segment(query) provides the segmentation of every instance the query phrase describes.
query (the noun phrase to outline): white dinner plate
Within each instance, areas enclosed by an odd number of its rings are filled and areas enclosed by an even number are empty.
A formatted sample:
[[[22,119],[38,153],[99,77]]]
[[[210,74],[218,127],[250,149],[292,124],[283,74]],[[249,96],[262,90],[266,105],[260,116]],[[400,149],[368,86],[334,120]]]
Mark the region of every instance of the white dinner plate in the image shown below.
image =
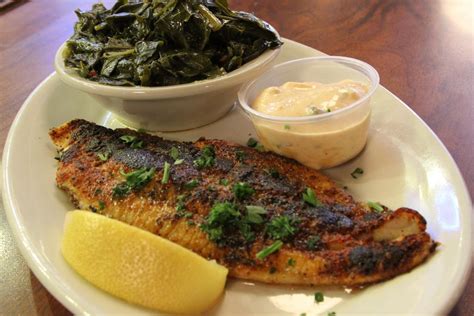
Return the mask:
[[[471,216],[472,206],[465,184],[455,163],[441,142],[422,120],[400,100],[383,87],[379,87],[373,98],[373,114],[368,143],[362,155],[341,166],[324,172],[346,187],[357,199],[379,201],[393,209],[404,206],[418,210],[427,220],[429,234],[442,245],[429,260],[411,272],[361,290],[353,291],[322,287],[295,287],[266,285],[228,279],[224,298],[208,313],[223,315],[297,315],[301,313],[325,315],[333,310],[337,315],[358,314],[445,314],[453,307],[464,287],[470,267],[471,231]],[[74,314],[150,314],[154,312],[119,300],[96,288],[77,275],[66,263],[59,252],[65,213],[73,208],[66,194],[55,187],[56,153],[47,133],[50,128],[75,118],[82,118],[110,127],[120,127],[120,123],[87,95],[62,84],[56,75],[52,74],[37,87],[23,105],[10,130],[4,151],[3,162],[4,199],[7,217],[21,251],[33,272],[47,289]],[[243,144],[254,131],[251,124],[240,110],[235,109],[222,119],[205,127],[182,132],[164,134],[168,139],[193,140],[202,136],[236,141]],[[319,51],[286,39],[277,63],[293,59],[321,55]],[[349,174],[357,167],[363,168],[364,175],[354,180]],[[324,303],[314,303],[314,294],[317,290],[324,293]]]

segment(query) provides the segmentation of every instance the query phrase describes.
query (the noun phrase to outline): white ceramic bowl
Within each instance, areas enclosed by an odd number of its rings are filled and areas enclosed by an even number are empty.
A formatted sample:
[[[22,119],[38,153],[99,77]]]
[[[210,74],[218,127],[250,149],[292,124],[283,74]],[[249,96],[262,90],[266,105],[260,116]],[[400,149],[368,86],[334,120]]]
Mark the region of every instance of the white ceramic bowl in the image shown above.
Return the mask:
[[[87,93],[99,101],[106,109],[114,114],[126,125],[135,128],[142,128],[149,131],[174,131],[190,129],[208,124],[220,118],[230,110],[237,98],[237,93],[243,84],[254,79],[267,70],[279,53],[280,49],[268,50],[257,58],[245,64],[239,68],[227,74],[214,79],[198,81],[192,83],[161,87],[121,87],[105,85],[79,77],[76,71],[65,67],[63,54],[66,44],[64,43],[58,50],[55,57],[55,69],[61,80],[68,85]]]
[[[243,86],[239,93],[239,103],[250,118],[264,147],[281,155],[292,158],[307,166],[317,169],[328,168],[342,164],[359,154],[366,144],[371,111],[370,104],[370,98],[379,85],[379,75],[373,67],[366,63],[352,58],[332,56],[305,58],[291,61],[275,66],[257,79]],[[274,86],[280,86],[287,82],[308,82],[333,83],[348,79],[368,84],[369,88],[367,93],[355,102],[341,109],[328,113],[304,116],[273,116],[259,112],[252,108],[252,104],[260,93],[266,88]]]

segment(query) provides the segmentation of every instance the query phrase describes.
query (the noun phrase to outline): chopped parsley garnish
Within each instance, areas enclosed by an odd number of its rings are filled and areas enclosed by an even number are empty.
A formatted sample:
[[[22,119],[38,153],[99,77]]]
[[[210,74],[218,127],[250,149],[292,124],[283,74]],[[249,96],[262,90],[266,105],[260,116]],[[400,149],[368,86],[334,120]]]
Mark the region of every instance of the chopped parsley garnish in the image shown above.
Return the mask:
[[[176,161],[175,159],[174,165],[179,165],[183,163],[184,161],[184,159],[177,159]]]
[[[336,312],[328,312],[327,316],[336,316]]]
[[[153,177],[155,173],[155,168],[142,168],[137,170],[128,173],[124,173],[123,171],[119,171],[125,178],[126,181],[118,184],[117,186],[113,188],[113,197],[124,197],[133,190],[139,189],[148,183]]]
[[[306,316],[306,313],[301,313],[300,316]]]
[[[165,162],[164,165],[163,174],[161,182],[163,184],[167,184],[169,180],[170,172],[170,164],[167,162]]]
[[[272,266],[271,268],[270,266],[269,273],[272,274],[273,274],[277,272],[277,268]]]
[[[130,185],[129,187],[125,182],[122,182],[114,187],[112,190],[113,196],[113,198],[120,198],[124,197],[130,193],[131,189]]]
[[[138,140],[136,136],[130,135],[124,135],[119,138],[124,142],[124,143],[129,145],[131,148],[135,148],[135,149],[144,147],[143,146],[143,142],[142,140]]]
[[[102,161],[107,161],[109,158],[109,153],[107,152],[103,152],[105,153],[99,153],[97,154],[98,158]]]
[[[244,162],[244,160],[246,156],[245,152],[241,151],[242,150],[238,150],[235,152],[237,160],[241,162]]]
[[[282,241],[278,240],[271,245],[263,249],[259,252],[256,254],[256,258],[260,260],[262,260],[271,254],[277,251],[282,247],[283,243]]]
[[[320,244],[320,237],[318,236],[310,236],[307,241],[307,248],[310,250],[314,250],[318,248]]]
[[[178,195],[177,197],[176,206],[177,207],[175,207],[178,212],[177,215],[178,215],[182,214],[180,212],[184,210],[185,210],[185,203],[184,198],[185,200],[185,195]]]
[[[263,221],[262,215],[267,213],[265,209],[261,206],[247,205],[246,208],[247,212],[246,219],[249,223],[256,224],[261,224]]]
[[[240,200],[244,199],[250,196],[254,193],[255,193],[255,190],[245,182],[240,182],[233,185],[232,190],[236,198]]]
[[[257,146],[258,142],[255,138],[250,137],[247,142],[247,146],[250,147],[255,148]]]
[[[187,189],[192,189],[198,186],[199,182],[197,179],[193,179],[184,184],[184,188]]]
[[[247,146],[250,147],[254,148],[258,151],[261,152],[265,151],[265,149],[262,144],[261,144],[254,138],[250,137],[247,142]]]
[[[182,210],[178,210],[176,214],[178,217],[185,218],[191,218],[193,215],[193,213],[188,211]]]
[[[280,174],[276,169],[272,168],[268,170],[268,172],[270,175],[272,177],[276,179],[278,179],[282,176]]]
[[[384,210],[385,209],[381,206],[382,205],[376,202],[368,201],[367,203],[369,207],[377,212],[383,212]]]
[[[290,130],[291,127],[289,126],[291,125],[285,124],[284,127],[285,130]]]
[[[224,186],[230,185],[229,184],[229,180],[225,179],[221,179],[219,183]]]
[[[290,266],[294,267],[296,264],[296,260],[292,258],[289,258],[287,262],[287,265]]]
[[[321,206],[322,204],[316,196],[314,192],[311,188],[306,188],[306,192],[303,193],[303,200],[307,203],[313,206],[318,207],[316,206]]]
[[[179,152],[178,148],[177,148],[173,146],[170,151],[170,156],[175,160],[177,160],[179,157]]]
[[[314,296],[316,303],[320,304],[319,303],[324,301],[324,297],[323,293],[320,292],[316,292],[314,295]]]
[[[200,169],[213,166],[215,163],[215,152],[213,147],[211,146],[205,146],[201,151],[201,155],[195,160],[194,161],[194,165],[199,169]]]
[[[260,143],[258,143],[255,147],[256,150],[260,152],[265,152],[265,147]]]
[[[201,229],[208,234],[209,239],[214,242],[220,242],[223,237],[223,232],[225,227],[231,225],[235,225],[238,221],[240,216],[241,216],[240,212],[236,209],[234,204],[227,202],[220,203],[215,203],[208,215],[205,219],[205,222],[201,225]]]
[[[352,178],[357,179],[358,177],[359,176],[363,174],[364,172],[364,170],[358,167],[359,168],[354,169],[354,170],[351,174]]]
[[[283,216],[278,216],[273,218],[266,226],[266,232],[271,238],[275,240],[280,239],[286,239],[292,236],[296,233],[298,229],[297,225],[299,221],[295,218],[291,218],[286,215],[281,215]]]
[[[104,210],[105,208],[105,202],[103,201],[98,201],[99,210]]]

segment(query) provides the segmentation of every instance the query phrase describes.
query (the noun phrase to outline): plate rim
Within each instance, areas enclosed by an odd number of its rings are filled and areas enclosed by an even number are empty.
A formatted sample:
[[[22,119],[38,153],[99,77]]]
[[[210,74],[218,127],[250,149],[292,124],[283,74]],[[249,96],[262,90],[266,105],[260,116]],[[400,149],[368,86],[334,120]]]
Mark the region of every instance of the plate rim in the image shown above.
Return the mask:
[[[79,302],[76,296],[74,301],[73,299],[64,294],[64,290],[71,290],[60,279],[47,273],[48,269],[37,253],[36,248],[27,237],[27,232],[20,226],[22,218],[17,209],[18,207],[13,200],[12,186],[9,180],[10,151],[12,150],[12,145],[14,136],[20,122],[26,110],[30,107],[31,99],[38,94],[49,81],[57,74],[53,71],[32,91],[26,99],[17,113],[8,133],[4,148],[2,159],[2,195],[7,221],[15,239],[16,244],[20,251],[28,266],[46,289],[60,302],[70,311],[75,314],[90,315],[86,308]],[[462,186],[461,191],[473,210],[472,201],[464,179],[454,159],[443,143],[436,134],[420,116],[404,102],[400,98],[381,85],[378,87],[384,90],[414,116],[427,129],[438,144],[451,165],[452,174],[459,179]],[[468,276],[471,271],[472,263],[471,254],[461,261],[462,273],[458,273],[458,285],[444,301],[439,306],[438,312],[444,314],[448,313],[458,301],[466,286],[469,280]],[[462,227],[464,246],[472,251],[472,212],[468,212],[464,215],[468,221]],[[304,44],[289,39],[281,38],[287,43],[297,46],[302,46],[307,49],[326,55],[320,51]],[[59,282],[51,283],[51,278],[55,279]]]

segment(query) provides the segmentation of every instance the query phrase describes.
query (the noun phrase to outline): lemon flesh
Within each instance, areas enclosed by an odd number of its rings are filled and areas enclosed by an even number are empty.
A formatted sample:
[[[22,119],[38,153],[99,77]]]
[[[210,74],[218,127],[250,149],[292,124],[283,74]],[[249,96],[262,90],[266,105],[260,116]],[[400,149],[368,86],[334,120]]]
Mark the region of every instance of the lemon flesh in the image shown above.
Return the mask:
[[[151,233],[107,217],[90,212],[82,211],[73,211],[66,214],[65,229],[61,247],[62,253],[65,259],[77,273],[96,286],[113,295],[121,298],[129,302],[166,312],[179,313],[197,313],[207,310],[216,302],[223,291],[228,270],[215,262],[209,261],[187,249]]]

